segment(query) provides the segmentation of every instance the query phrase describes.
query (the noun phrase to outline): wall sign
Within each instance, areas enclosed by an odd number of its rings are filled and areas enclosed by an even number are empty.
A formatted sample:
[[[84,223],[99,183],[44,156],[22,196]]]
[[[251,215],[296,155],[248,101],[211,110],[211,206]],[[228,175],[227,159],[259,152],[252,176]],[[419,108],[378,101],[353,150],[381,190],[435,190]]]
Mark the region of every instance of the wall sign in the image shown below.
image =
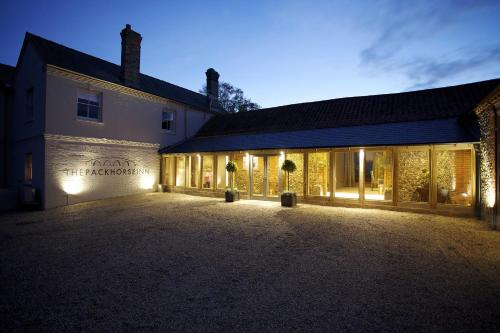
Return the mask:
[[[82,162],[82,167],[78,167],[70,166],[70,163],[65,163],[60,165],[61,169],[59,170],[66,176],[126,176],[124,175],[135,176],[150,175],[150,169],[147,167],[141,166],[135,161],[129,159],[121,158],[110,157],[106,158],[93,159]]]

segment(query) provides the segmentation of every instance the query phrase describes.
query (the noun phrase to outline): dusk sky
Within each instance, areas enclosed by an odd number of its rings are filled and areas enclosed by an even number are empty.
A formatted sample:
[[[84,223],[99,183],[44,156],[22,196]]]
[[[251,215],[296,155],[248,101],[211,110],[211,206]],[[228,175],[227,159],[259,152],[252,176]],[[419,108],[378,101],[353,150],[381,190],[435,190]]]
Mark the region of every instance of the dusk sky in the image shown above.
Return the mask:
[[[201,88],[205,80],[205,70],[211,66],[221,74],[220,79],[243,89],[247,96],[264,107],[349,96],[387,93],[472,82],[500,77],[500,1],[288,1],[39,1],[1,0],[0,5],[0,27],[1,35],[0,62],[15,66],[26,31],[115,63],[120,64],[120,32],[127,22],[143,36],[141,66],[142,72],[195,91]]]

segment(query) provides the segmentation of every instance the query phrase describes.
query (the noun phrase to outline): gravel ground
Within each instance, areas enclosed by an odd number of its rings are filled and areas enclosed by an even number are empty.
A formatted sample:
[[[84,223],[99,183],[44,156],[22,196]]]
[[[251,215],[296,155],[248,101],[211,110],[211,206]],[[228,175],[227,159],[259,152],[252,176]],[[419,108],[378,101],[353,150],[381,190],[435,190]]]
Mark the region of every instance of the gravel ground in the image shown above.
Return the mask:
[[[281,208],[277,202],[247,201],[227,204],[218,199],[175,194],[156,193],[74,205],[44,212],[14,213],[0,216],[0,324],[2,330],[81,331],[349,331],[500,331],[500,232],[488,230],[486,225],[477,220],[366,209],[340,208],[305,205],[292,209]]]

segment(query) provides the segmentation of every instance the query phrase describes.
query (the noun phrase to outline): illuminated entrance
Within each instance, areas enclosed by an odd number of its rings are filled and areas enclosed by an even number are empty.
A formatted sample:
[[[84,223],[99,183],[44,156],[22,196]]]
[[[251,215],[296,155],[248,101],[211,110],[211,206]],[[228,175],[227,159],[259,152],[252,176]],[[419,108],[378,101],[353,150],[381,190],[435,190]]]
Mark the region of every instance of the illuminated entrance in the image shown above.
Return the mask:
[[[250,194],[252,198],[278,198],[280,191],[280,178],[279,155],[269,155],[267,156],[259,155],[257,156],[251,156],[250,185],[251,183]]]

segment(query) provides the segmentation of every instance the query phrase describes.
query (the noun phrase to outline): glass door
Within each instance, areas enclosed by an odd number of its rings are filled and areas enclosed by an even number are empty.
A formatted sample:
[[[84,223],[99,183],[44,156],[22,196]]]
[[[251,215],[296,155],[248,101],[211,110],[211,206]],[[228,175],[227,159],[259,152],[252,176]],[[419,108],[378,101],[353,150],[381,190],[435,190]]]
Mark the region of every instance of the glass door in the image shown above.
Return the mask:
[[[279,194],[279,156],[276,155],[272,156],[266,156],[266,176],[267,184],[266,197],[277,197]]]
[[[264,156],[252,156],[251,173],[251,191],[252,196],[263,197],[265,193],[265,169],[264,160],[265,160]]]
[[[251,166],[251,196],[257,198],[278,197],[279,193],[279,156],[275,155],[269,156],[251,156],[252,163]]]

